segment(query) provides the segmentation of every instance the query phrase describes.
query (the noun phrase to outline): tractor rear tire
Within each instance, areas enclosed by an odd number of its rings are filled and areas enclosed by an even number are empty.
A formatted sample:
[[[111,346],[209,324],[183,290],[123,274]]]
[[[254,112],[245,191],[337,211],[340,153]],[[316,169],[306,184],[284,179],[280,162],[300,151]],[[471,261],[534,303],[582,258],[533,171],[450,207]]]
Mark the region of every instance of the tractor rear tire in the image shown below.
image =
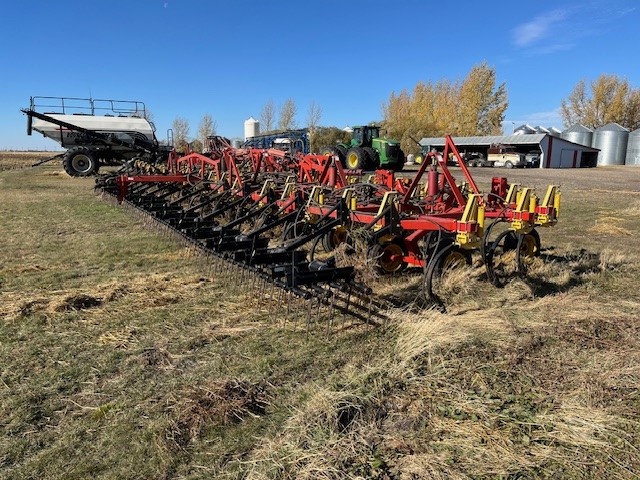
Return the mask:
[[[406,158],[404,154],[404,152],[400,151],[398,161],[396,165],[394,166],[394,170],[395,172],[399,172],[403,170],[405,164]]]
[[[77,177],[84,177],[93,175],[98,171],[99,167],[98,160],[96,154],[87,147],[81,147],[73,147],[66,152],[63,159],[63,168],[70,176]]]
[[[323,147],[320,151],[320,155],[332,155],[337,156],[339,160],[344,168],[345,162],[345,156],[344,148],[339,145],[334,147],[330,146]]]
[[[344,168],[346,164],[346,159],[347,149],[344,145],[340,144],[339,144],[335,146],[336,151],[337,150],[339,158],[343,166]]]
[[[368,158],[366,153],[364,149],[359,147],[353,147],[348,150],[346,157],[346,168],[354,170],[359,169],[365,169],[367,166],[367,162]]]
[[[379,168],[380,166],[379,154],[376,150],[370,147],[364,147],[363,149],[367,156],[367,168],[374,170]]]

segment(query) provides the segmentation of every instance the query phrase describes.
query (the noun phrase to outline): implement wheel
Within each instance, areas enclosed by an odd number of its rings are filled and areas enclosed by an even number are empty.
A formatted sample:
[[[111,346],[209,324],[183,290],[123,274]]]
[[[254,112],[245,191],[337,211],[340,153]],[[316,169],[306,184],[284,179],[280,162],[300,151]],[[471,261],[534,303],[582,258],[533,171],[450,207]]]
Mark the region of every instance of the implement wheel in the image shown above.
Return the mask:
[[[426,300],[444,310],[445,306],[442,298],[447,291],[452,289],[447,280],[449,275],[462,267],[471,265],[472,261],[470,252],[452,243],[443,248],[430,259],[425,268],[424,287],[424,292]]]
[[[369,251],[369,255],[371,259],[375,260],[375,269],[381,274],[385,275],[399,273],[407,267],[407,263],[403,261],[405,253],[401,245],[397,242],[386,242],[388,243],[374,245]]]
[[[343,243],[348,240],[348,229],[343,226],[338,226],[329,232],[325,234],[322,238],[322,245],[323,249],[327,252],[333,251],[337,247]]]
[[[95,153],[86,147],[73,147],[66,152],[63,159],[63,168],[70,176],[79,177],[84,177],[92,175],[98,171],[98,161]]]
[[[516,250],[519,241],[519,237],[522,237],[522,243],[519,252],[522,257],[527,258],[531,258],[540,256],[541,244],[540,237],[537,231],[535,229],[525,235],[519,235],[512,231],[505,240],[505,249],[510,250]]]
[[[518,234],[511,230],[506,230],[499,234],[493,242],[483,242],[484,250],[484,258],[487,275],[492,284],[498,287],[503,287],[506,278],[516,273],[522,276],[526,273],[528,264],[531,264],[534,258],[540,255],[541,246],[540,239],[538,232],[534,230],[526,234]],[[514,259],[508,257],[509,253],[515,251]],[[509,268],[509,263],[514,266]]]

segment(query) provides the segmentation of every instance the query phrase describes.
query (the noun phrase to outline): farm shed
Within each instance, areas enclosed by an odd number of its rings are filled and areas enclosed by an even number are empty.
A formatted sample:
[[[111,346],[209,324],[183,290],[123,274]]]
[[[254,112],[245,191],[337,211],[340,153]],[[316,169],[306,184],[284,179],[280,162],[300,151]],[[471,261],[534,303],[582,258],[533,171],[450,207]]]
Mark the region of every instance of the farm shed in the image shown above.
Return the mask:
[[[486,157],[488,148],[494,144],[514,145],[521,153],[540,152],[540,168],[569,168],[592,167],[597,165],[598,149],[575,143],[547,133],[539,133],[535,134],[526,134],[495,136],[452,137],[461,153],[466,152],[480,152]],[[440,137],[425,137],[419,142],[422,147],[441,149],[444,145],[446,140]]]

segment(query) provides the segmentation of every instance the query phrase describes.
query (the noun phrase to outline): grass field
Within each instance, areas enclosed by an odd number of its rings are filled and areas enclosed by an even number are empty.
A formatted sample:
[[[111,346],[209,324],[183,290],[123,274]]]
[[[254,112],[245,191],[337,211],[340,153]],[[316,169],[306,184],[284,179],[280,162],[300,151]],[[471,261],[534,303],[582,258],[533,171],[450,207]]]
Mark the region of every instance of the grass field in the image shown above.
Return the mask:
[[[385,330],[338,318],[329,329],[325,321],[308,330],[303,309],[275,318],[251,286],[209,267],[185,248],[130,212],[106,202],[93,193],[93,179],[70,179],[58,165],[0,172],[0,479],[164,478],[329,479],[570,478],[640,478],[640,310],[639,275],[640,169],[616,168],[569,171],[499,171],[519,183],[536,186],[541,193],[550,181],[563,186],[561,221],[556,227],[542,230],[543,253],[526,280],[515,279],[499,290],[483,282],[481,266],[471,267],[447,314],[410,308],[388,312],[393,320]],[[419,289],[419,274],[407,278],[373,281],[383,291]],[[487,185],[495,169],[473,169],[481,185]]]

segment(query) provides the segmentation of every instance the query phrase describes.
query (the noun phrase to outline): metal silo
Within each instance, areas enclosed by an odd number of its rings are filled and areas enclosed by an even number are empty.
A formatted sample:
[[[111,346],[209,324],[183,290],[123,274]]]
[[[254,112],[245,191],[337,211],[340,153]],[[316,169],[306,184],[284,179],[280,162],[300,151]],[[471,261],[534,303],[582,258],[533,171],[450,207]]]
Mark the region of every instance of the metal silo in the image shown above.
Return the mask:
[[[629,132],[630,131],[616,123],[610,123],[595,130],[593,134],[593,138],[592,147],[600,150],[598,157],[597,165],[624,165],[625,161]]]
[[[529,125],[525,124],[518,127],[513,130],[513,135],[519,135],[532,134],[536,133],[535,129]]]
[[[628,142],[626,154],[626,158],[625,165],[640,165],[640,128],[630,133],[628,138]]]
[[[560,137],[562,133],[562,131],[555,127],[549,127],[548,130],[551,136]]]
[[[259,135],[260,131],[259,121],[251,117],[244,122],[244,134],[245,140],[250,137],[254,137]]]
[[[576,124],[562,132],[561,137],[566,140],[575,143],[582,145],[588,146],[592,146],[593,140],[593,130],[580,124]]]

